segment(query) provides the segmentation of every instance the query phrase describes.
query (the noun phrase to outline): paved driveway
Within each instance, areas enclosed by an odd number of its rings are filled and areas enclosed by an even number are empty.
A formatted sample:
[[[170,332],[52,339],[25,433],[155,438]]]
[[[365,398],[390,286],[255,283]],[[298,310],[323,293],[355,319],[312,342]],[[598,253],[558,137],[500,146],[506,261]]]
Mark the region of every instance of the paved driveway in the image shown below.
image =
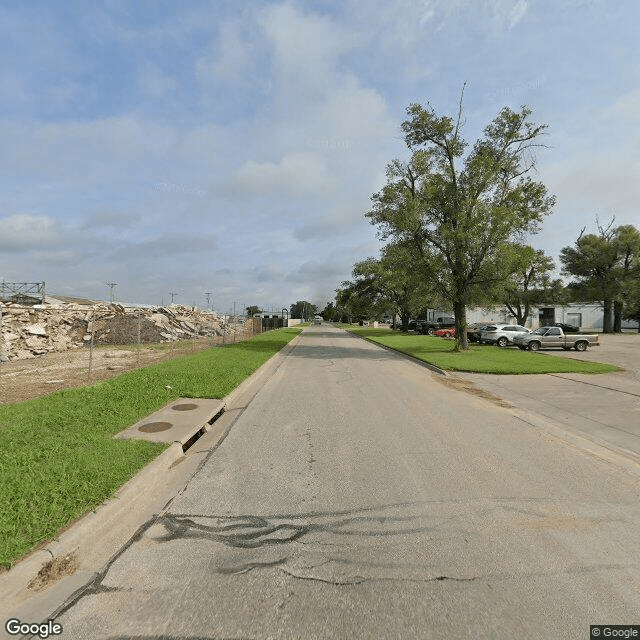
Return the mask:
[[[591,375],[579,374],[558,374],[513,376],[457,373],[451,375],[469,383],[478,388],[503,398],[517,408],[537,413],[595,441],[640,459],[640,334],[623,334],[619,335],[601,335],[599,339],[600,345],[584,352],[553,350],[541,352],[541,357],[565,357],[583,360],[609,363],[622,367],[624,371],[608,374]]]

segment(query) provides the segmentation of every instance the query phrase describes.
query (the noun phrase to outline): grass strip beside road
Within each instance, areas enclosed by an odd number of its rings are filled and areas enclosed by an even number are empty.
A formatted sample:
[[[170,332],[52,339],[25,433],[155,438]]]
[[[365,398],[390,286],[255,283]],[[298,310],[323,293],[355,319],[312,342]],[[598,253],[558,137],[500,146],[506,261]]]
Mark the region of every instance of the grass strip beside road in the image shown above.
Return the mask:
[[[405,333],[397,333],[387,329],[377,329],[350,327],[345,327],[349,331],[364,338],[407,354],[436,366],[444,370],[496,374],[584,373],[592,374],[620,371],[619,367],[607,364],[554,356],[547,353],[535,353],[512,348],[500,348],[490,345],[470,345],[469,351],[461,352],[453,352],[453,341],[435,337]]]
[[[223,398],[299,333],[299,328],[273,330],[250,340],[208,350],[132,371],[92,386],[63,391],[17,404],[0,406],[0,567],[6,568],[114,494],[119,488],[165,449],[169,445],[133,440],[114,440],[113,436],[179,397],[208,398]]]

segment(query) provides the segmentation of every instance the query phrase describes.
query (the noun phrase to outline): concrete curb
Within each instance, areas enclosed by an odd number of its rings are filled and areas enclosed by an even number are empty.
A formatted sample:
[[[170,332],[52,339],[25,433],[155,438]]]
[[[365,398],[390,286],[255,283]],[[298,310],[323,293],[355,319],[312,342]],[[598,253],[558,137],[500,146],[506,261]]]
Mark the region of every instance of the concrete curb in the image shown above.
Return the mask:
[[[181,444],[175,442],[121,487],[114,496],[80,519],[61,535],[27,557],[0,576],[0,598],[5,614],[2,623],[11,615],[24,621],[33,622],[42,620],[75,592],[95,578],[100,570],[131,537],[148,518],[158,513],[179,491],[195,472],[198,467],[191,465],[171,481],[165,482],[170,468],[185,457]],[[222,408],[230,407],[238,397],[278,369],[285,358],[300,340],[300,333],[265,362],[222,400]],[[27,586],[45,564],[55,558],[64,557],[74,553],[78,559],[78,570],[72,575],[62,579],[39,592],[29,590]],[[212,449],[226,436],[226,432],[215,433],[215,422],[204,429],[212,436]],[[93,543],[97,538],[108,551],[98,554]],[[161,496],[156,495],[151,513],[148,504],[153,491],[159,489]],[[8,637],[3,625],[0,629],[0,638]],[[199,424],[194,433],[201,429]],[[199,453],[204,459],[205,453]]]

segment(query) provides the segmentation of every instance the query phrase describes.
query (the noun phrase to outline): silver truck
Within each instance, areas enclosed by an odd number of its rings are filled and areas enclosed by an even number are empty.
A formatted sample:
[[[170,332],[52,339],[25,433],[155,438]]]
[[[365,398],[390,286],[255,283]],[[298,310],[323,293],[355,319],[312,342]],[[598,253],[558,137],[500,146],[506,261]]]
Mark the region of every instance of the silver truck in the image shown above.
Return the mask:
[[[588,347],[598,346],[598,335],[590,335],[574,334],[568,335],[563,333],[561,328],[553,326],[542,326],[530,334],[514,336],[513,340],[513,344],[517,346],[522,350],[527,350],[536,351],[547,348],[561,348],[565,350],[573,348],[578,351],[585,351]]]

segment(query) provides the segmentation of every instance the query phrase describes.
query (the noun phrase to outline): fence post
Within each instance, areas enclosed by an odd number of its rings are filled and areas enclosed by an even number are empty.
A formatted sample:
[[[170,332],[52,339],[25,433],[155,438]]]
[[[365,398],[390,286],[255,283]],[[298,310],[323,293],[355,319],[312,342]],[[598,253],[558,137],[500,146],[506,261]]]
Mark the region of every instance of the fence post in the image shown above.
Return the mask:
[[[2,329],[3,324],[2,309],[2,304],[0,301],[0,356],[5,356],[4,349],[4,335]],[[0,377],[2,373],[2,365],[5,363],[0,359]]]
[[[94,319],[92,315],[91,335],[90,344],[89,364],[88,371],[88,379],[91,380],[92,370],[93,349],[94,347]]]
[[[137,367],[140,368],[140,362],[141,340],[141,313],[139,308],[137,314],[138,318],[137,337],[138,346],[137,353]]]

